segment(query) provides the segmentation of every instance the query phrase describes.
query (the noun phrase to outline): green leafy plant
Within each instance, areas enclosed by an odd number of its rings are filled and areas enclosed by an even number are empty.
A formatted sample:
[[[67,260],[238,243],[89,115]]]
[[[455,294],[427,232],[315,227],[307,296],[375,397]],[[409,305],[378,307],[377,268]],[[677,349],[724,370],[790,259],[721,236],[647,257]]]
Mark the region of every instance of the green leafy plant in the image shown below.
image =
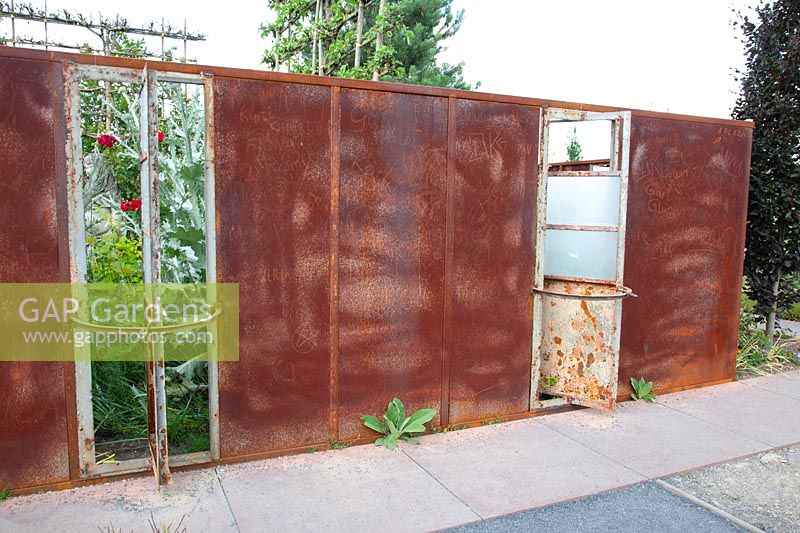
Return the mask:
[[[751,296],[751,289],[747,277],[743,281],[740,315],[736,369],[737,373],[747,375],[762,375],[794,369],[800,362],[797,357],[789,348],[790,342],[781,339],[771,342],[765,331],[759,327],[756,302]]]
[[[0,502],[1,502],[7,499],[10,494],[10,489],[8,488],[2,488],[4,489],[0,489]]]
[[[346,442],[341,442],[336,439],[329,439],[328,445],[331,450],[342,450],[350,447],[352,443]]]
[[[558,382],[558,377],[555,375],[549,375],[542,378],[543,384],[550,387],[555,386]]]
[[[644,400],[652,403],[657,397],[651,393],[651,391],[654,385],[652,381],[646,382],[643,377],[637,381],[635,377],[631,377],[630,380],[631,385],[634,391],[631,396],[633,400]]]
[[[793,303],[788,309],[785,314],[785,318],[791,320],[800,321],[800,301]]]
[[[361,417],[364,425],[373,430],[384,435],[376,440],[374,444],[384,446],[390,449],[396,449],[399,439],[413,444],[419,443],[416,436],[425,433],[426,429],[425,424],[432,420],[437,414],[437,409],[419,409],[409,416],[405,417],[405,408],[403,404],[398,398],[394,398],[388,405],[382,420],[374,416],[366,415]]]
[[[776,313],[790,274],[800,272],[800,188],[800,160],[797,156],[797,141],[800,131],[800,53],[796,38],[796,29],[800,23],[800,11],[795,0],[774,0],[740,12],[736,25],[741,31],[746,61],[744,69],[737,77],[741,84],[741,91],[731,115],[737,119],[753,119],[757,127],[753,130],[751,167],[749,183],[745,265],[744,269],[752,286],[753,297],[758,301],[758,313],[766,318],[765,334],[771,343],[775,337]]]

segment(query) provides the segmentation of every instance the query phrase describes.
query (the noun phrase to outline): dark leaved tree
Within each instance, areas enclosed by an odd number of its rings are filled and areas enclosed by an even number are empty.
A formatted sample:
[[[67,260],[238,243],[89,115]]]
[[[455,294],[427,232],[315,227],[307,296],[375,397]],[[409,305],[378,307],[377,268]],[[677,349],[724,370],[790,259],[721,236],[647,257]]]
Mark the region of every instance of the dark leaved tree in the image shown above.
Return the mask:
[[[747,61],[745,71],[740,73],[741,93],[733,112],[734,118],[755,120],[750,182],[745,267],[760,313],[767,317],[767,333],[772,338],[782,279],[789,273],[800,271],[800,0],[778,0],[756,8],[754,17],[740,16],[739,25],[743,34]]]

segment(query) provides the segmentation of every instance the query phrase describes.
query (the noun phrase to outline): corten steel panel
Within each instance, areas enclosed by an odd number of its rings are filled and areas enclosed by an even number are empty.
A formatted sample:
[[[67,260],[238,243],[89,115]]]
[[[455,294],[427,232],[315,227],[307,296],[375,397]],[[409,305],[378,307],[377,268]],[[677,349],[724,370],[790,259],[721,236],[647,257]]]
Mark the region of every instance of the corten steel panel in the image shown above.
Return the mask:
[[[3,208],[0,213],[0,282],[7,283],[64,281],[60,271],[56,200],[57,194],[54,136],[56,103],[54,99],[63,93],[62,87],[54,88],[53,71],[50,62],[0,58],[0,180],[2,184]],[[21,487],[63,481],[69,477],[64,364],[52,362],[1,362],[0,370],[0,484],[6,487]]]
[[[363,427],[358,415],[382,413],[391,399],[398,395],[410,409],[425,407],[441,408],[441,397],[447,143],[447,99],[443,98],[343,89],[341,94],[339,279],[339,439],[375,434]]]
[[[214,85],[218,281],[240,283],[240,361],[220,364],[220,444],[222,457],[252,454],[324,442],[328,439],[330,354],[328,338],[329,318],[329,258],[328,254],[330,189],[330,88],[266,82],[216,78]]]
[[[634,116],[632,123],[631,158],[627,219],[625,281],[640,297],[626,299],[623,304],[620,363],[620,394],[630,394],[629,377],[634,376],[653,380],[657,390],[687,387],[734,378],[739,305],[750,156],[751,133],[749,129]]]
[[[539,133],[539,109],[525,106],[458,100],[456,106],[454,168],[455,172],[452,337],[450,376],[450,424],[525,411],[529,408],[531,355],[532,303],[531,291],[534,262],[534,233]]]

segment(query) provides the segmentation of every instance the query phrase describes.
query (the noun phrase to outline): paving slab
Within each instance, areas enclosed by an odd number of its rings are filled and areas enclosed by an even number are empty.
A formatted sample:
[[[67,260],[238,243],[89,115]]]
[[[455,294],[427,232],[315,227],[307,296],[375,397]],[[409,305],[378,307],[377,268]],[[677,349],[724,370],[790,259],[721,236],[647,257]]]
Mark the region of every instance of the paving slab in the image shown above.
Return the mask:
[[[759,386],[749,387],[739,382],[734,382],[713,387],[661,396],[656,400],[660,404],[744,436],[772,447],[785,446],[800,442],[800,399],[796,400],[773,392]],[[775,378],[768,383],[773,384],[784,382],[794,384],[800,389],[800,380]]]
[[[591,409],[559,414],[541,418],[542,423],[648,478],[667,476],[687,470],[745,456],[764,449],[765,445],[726,429],[657,403],[639,402],[628,402],[617,405],[615,412],[609,413]],[[706,407],[711,411],[718,406],[714,404]]]
[[[215,532],[237,531],[214,469],[173,473],[174,483],[158,491],[151,476],[74,489],[12,498],[0,504],[0,531],[15,532],[41,531],[56,532],[71,532],[80,531],[151,532],[151,517],[159,531],[171,524],[174,532],[179,524],[192,532]]]
[[[559,504],[460,527],[449,531],[469,533],[514,533],[522,531],[533,533],[613,532],[628,533],[640,533],[644,531],[657,531],[663,533],[682,533],[696,531],[707,533],[727,533],[741,530],[715,514],[669,492],[652,482],[648,482],[624,489],[598,494],[572,502]]]
[[[736,382],[747,386],[751,386],[767,390],[776,394],[798,400],[800,400],[800,371],[793,371],[779,374],[749,378]]]
[[[218,468],[220,478],[238,525],[243,532],[272,531],[379,531],[388,527],[393,531],[431,531],[477,520],[478,516],[402,452],[369,446],[361,446],[342,450],[300,455]]]
[[[424,437],[420,446],[404,446],[404,451],[482,517],[492,517],[546,505],[640,482],[643,477],[562,435],[545,426],[539,419],[531,419]]]
[[[579,498],[640,483],[646,479],[670,475],[765,451],[786,440],[800,441],[800,399],[795,398],[800,376],[800,371],[660,397],[657,403],[631,402],[620,404],[614,414],[589,409],[424,437],[420,446],[407,445],[397,452],[370,446],[265,460],[201,470],[174,473],[175,484],[156,492],[152,478],[146,477],[66,491],[12,498],[0,504],[0,531],[151,531],[151,513],[157,528],[181,523],[190,531],[358,531],[390,528],[401,531],[424,531],[441,529]],[[793,452],[784,459],[796,463],[800,454]],[[639,524],[649,528],[654,523],[645,520]],[[547,513],[538,518],[548,524]]]

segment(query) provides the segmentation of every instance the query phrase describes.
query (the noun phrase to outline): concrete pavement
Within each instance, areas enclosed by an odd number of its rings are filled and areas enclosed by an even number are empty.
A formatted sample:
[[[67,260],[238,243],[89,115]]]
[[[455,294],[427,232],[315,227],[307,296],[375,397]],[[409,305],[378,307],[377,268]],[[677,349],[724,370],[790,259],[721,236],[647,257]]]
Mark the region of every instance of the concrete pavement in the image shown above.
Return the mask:
[[[630,402],[619,405],[615,414],[584,410],[423,437],[421,446],[406,446],[396,452],[369,446],[279,458],[175,474],[175,484],[156,492],[149,477],[70,490],[15,498],[0,503],[0,531],[76,531],[81,530],[150,531],[151,516],[157,527],[180,523],[190,531],[362,531],[367,530],[424,531],[442,529],[574,499],[800,442],[800,371],[658,397],[657,403]]]

